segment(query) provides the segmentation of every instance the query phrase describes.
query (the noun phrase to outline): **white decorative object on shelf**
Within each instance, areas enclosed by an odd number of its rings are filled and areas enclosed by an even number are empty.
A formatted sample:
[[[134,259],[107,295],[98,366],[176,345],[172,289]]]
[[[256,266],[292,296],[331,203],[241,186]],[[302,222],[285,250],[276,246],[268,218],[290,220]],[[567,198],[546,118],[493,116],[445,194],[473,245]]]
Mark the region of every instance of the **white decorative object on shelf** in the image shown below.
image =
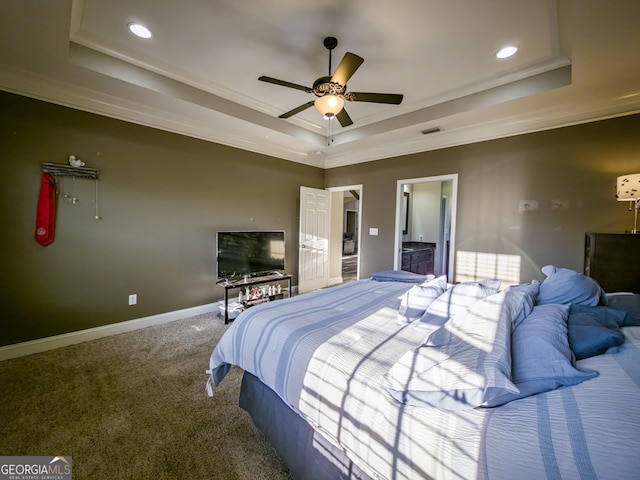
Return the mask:
[[[68,159],[69,163],[72,167],[81,167],[85,166],[85,162],[79,159],[77,159],[75,155],[69,155]]]

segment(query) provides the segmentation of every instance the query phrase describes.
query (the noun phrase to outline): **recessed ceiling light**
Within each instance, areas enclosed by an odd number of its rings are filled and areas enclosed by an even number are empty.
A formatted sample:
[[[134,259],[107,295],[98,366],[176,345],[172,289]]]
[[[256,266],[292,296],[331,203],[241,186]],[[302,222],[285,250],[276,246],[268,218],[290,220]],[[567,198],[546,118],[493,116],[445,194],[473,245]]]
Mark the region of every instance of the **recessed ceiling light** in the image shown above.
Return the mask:
[[[147,39],[152,37],[152,34],[150,30],[146,27],[142,25],[137,23],[132,22],[128,24],[128,26],[129,30],[134,34],[139,37]]]
[[[496,57],[501,59],[510,57],[511,56],[515,54],[518,50],[518,48],[514,46],[508,46],[503,48],[496,53]]]

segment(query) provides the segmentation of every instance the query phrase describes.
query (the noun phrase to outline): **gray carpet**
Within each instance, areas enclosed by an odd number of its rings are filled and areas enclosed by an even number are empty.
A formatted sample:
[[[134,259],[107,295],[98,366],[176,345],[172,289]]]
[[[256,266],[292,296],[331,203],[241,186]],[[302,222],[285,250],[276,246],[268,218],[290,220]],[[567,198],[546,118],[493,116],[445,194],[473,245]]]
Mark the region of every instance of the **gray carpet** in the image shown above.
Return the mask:
[[[25,357],[0,362],[0,419],[3,425],[0,440],[0,455],[71,455],[73,459],[73,476],[74,480],[156,479],[291,479],[290,475],[262,434],[254,427],[248,414],[237,406],[242,371],[234,367],[210,399],[205,392],[209,356],[217,340],[226,329],[223,321],[212,315],[201,315],[162,325]]]

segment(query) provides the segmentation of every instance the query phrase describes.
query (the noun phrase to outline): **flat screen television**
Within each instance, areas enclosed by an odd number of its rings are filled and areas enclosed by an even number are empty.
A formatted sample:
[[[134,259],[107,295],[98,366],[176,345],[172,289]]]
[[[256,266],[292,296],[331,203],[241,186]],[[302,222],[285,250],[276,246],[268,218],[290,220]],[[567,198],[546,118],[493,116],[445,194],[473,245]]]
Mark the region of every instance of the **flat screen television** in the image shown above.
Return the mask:
[[[282,271],[285,269],[285,231],[218,231],[216,240],[217,250],[217,277],[222,280],[246,275],[251,276]]]

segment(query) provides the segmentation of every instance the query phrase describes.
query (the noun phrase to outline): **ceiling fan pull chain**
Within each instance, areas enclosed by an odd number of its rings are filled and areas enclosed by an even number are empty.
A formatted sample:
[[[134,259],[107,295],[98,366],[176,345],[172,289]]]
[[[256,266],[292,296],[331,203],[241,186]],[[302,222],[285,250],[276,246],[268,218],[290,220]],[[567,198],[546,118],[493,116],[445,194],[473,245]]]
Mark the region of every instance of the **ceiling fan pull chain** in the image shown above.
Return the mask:
[[[334,122],[335,116],[332,117],[328,119],[327,136],[327,147],[331,146],[334,141],[334,134],[333,136],[334,128]]]

